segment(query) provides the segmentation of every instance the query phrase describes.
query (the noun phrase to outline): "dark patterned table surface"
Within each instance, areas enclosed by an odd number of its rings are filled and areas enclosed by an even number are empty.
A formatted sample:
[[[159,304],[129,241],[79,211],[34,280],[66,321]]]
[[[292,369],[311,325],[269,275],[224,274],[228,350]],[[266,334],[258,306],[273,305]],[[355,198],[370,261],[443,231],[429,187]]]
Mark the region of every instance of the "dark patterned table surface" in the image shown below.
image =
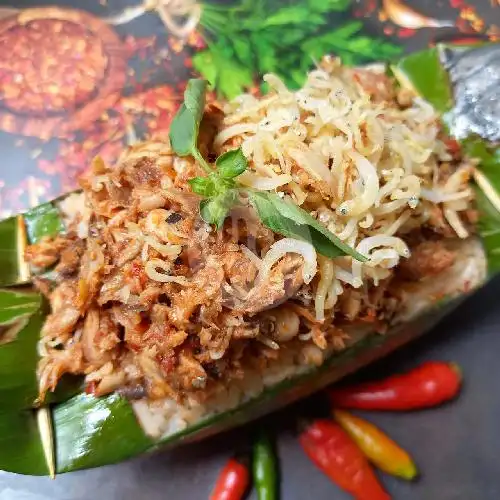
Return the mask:
[[[52,197],[74,186],[76,175],[84,169],[92,155],[98,153],[111,161],[128,140],[132,129],[137,135],[148,136],[164,133],[181,94],[182,82],[198,68],[196,54],[206,51],[197,31],[192,33],[187,44],[181,44],[153,12],[125,23],[130,12],[123,9],[140,1],[58,1],[59,8],[70,9],[77,6],[102,19],[114,18],[113,24],[128,64],[125,83],[111,107],[103,109],[101,117],[77,128],[70,112],[60,120],[72,124],[63,131],[47,131],[48,115],[23,121],[16,130],[9,129],[9,108],[15,101],[5,99],[6,80],[0,75],[0,143],[3,161],[0,171],[0,211],[4,215]],[[496,303],[500,292],[500,280],[495,280],[469,300],[425,338],[373,366],[360,375],[372,377],[402,369],[428,359],[448,359],[456,361],[463,367],[465,380],[464,392],[456,402],[434,410],[401,415],[371,414],[370,419],[384,429],[413,454],[422,472],[422,478],[412,485],[383,476],[383,481],[395,499],[422,500],[496,500],[500,498],[500,431],[500,362],[500,311]],[[0,472],[0,500],[66,500],[205,499],[224,460],[238,447],[247,443],[249,428],[243,428],[199,444],[101,469],[68,474],[55,479],[26,477]],[[346,49],[344,56],[358,62],[396,54],[399,47],[407,51],[425,47],[437,40],[496,38],[500,33],[500,6],[498,0],[438,0],[414,1],[338,0],[339,12],[328,14],[329,32],[354,20],[362,26],[356,36],[365,38],[369,45],[379,39],[378,52],[367,52],[363,57]],[[300,450],[293,433],[294,415],[322,403],[319,395],[257,423],[275,429],[281,465],[281,493],[284,500],[348,498],[313,467]],[[6,7],[26,9],[40,2],[12,1],[0,3],[0,62],[10,57],[3,48],[2,22],[16,13]],[[401,22],[403,8],[417,9],[411,14],[412,24],[441,24],[445,27],[416,29]],[[256,0],[255,5],[276,5],[272,0]],[[219,92],[229,94],[235,90],[219,84]],[[392,16],[380,9],[383,3],[388,7],[392,4]],[[298,0],[280,3],[305,5],[307,0]],[[250,79],[258,76],[261,68],[252,68]],[[271,46],[270,50],[279,55],[279,48]]]

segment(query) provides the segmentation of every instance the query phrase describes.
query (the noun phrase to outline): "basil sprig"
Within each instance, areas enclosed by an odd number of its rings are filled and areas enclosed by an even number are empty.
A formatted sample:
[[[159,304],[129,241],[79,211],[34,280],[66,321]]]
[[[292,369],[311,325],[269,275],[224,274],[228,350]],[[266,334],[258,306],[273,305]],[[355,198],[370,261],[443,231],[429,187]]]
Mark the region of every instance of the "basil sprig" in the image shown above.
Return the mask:
[[[263,224],[275,232],[287,237],[305,240],[311,243],[320,254],[330,258],[334,258],[344,255],[349,255],[363,262],[367,260],[363,255],[344,243],[335,235],[304,210],[291,201],[282,199],[275,193],[247,190],[250,202],[257,212]]]
[[[181,157],[192,155],[208,173],[212,170],[201,154],[197,147],[197,143],[199,128],[203,115],[206,99],[207,80],[199,79],[190,79],[184,93],[184,102],[179,109],[171,124],[169,136],[172,148]]]
[[[247,169],[248,163],[240,147],[218,156],[214,168],[203,158],[197,146],[199,128],[203,115],[207,82],[199,79],[190,79],[184,94],[184,102],[175,116],[170,128],[170,139],[173,151],[180,156],[193,156],[207,172],[207,176],[194,178],[189,180],[192,190],[204,198],[200,203],[200,215],[207,223],[214,224],[218,230],[223,224],[231,209],[240,203],[243,195],[247,197],[263,224],[274,232],[286,236],[310,242],[319,253],[330,258],[348,255],[360,261],[366,261],[366,257],[344,243],[309,214],[291,201],[282,199],[275,193],[254,190],[243,186],[235,179]]]

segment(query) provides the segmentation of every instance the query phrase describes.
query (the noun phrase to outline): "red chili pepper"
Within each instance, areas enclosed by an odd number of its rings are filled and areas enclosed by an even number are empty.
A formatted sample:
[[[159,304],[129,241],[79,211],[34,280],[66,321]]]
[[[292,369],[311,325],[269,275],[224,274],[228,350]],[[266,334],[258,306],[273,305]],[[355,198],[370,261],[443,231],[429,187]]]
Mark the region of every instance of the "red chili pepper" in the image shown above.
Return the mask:
[[[453,398],[458,394],[461,386],[461,373],[459,368],[455,363],[439,362],[427,362],[405,374],[391,376],[383,380],[359,384],[344,388],[335,388],[329,391],[330,400],[335,407],[370,410],[396,410],[400,411],[433,407]]]
[[[311,460],[331,479],[343,489],[350,493],[358,500],[390,500],[388,493],[384,490],[371,467],[362,452],[339,425],[329,420],[317,420],[312,423],[301,433],[299,440],[304,450]]]
[[[94,395],[96,391],[97,386],[97,382],[96,381],[92,381],[88,383],[87,383],[85,387],[85,393],[89,395]]]
[[[247,466],[235,458],[231,458],[222,470],[220,474],[210,497],[210,500],[241,500],[243,497],[249,485],[249,472]]]

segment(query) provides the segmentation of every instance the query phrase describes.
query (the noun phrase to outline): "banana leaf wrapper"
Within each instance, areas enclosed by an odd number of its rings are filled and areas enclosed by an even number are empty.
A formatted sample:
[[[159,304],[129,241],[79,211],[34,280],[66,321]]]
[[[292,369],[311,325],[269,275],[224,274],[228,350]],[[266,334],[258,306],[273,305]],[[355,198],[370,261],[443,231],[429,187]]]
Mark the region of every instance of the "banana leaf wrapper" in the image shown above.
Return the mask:
[[[42,298],[28,287],[30,276],[22,257],[26,245],[65,230],[55,200],[33,209],[26,213],[0,222],[0,304],[0,469],[23,474],[50,475],[111,464],[155,450],[201,439],[242,424],[279,408],[316,391],[401,346],[428,331],[464,299],[467,293],[441,299],[414,318],[391,329],[385,334],[370,333],[339,354],[331,355],[322,366],[269,387],[257,397],[231,410],[208,417],[178,433],[156,440],[147,436],[138,422],[129,402],[116,394],[98,398],[85,394],[78,378],[65,378],[41,410],[37,406],[38,385],[35,371],[38,361],[37,342],[48,309]],[[478,226],[487,261],[490,276],[500,268],[500,149],[476,133],[459,138],[463,148],[472,156],[479,158],[477,196],[480,217]],[[475,49],[461,48],[445,61],[442,52],[451,48],[439,47],[407,56],[390,68],[402,85],[410,86],[442,113],[446,125],[453,131],[455,98],[453,82],[449,72],[451,58],[473,53]],[[500,58],[500,46],[489,46],[495,55],[487,55],[494,61]]]

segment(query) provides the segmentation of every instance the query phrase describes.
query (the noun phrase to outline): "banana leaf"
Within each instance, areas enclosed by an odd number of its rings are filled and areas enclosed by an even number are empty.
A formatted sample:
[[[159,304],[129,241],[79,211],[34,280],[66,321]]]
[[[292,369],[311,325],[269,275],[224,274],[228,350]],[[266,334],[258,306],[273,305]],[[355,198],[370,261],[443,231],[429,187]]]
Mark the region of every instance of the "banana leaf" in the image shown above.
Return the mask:
[[[11,323],[15,321],[22,326],[20,330],[13,338],[7,339],[0,349],[0,411],[24,409],[32,409],[38,393],[38,384],[36,378],[36,368],[38,361],[36,346],[44,320],[45,315],[41,308],[41,297],[37,294],[30,294],[24,297],[15,292],[0,291],[0,315],[8,311]],[[12,317],[14,311],[18,312],[18,318]],[[31,301],[20,305],[22,299]],[[15,309],[12,305],[15,301],[19,304]],[[12,323],[11,328],[16,326]],[[29,312],[28,307],[32,308]]]
[[[64,230],[63,222],[56,205],[57,199],[52,202],[46,203],[34,208],[23,214],[11,217],[0,222],[0,287],[25,284],[29,282],[29,272],[23,258],[24,252],[27,245],[37,242],[45,236],[53,236]]]
[[[0,411],[0,469],[21,474],[34,475],[49,475],[49,470],[45,458],[41,439],[36,419],[33,411],[27,410],[5,412],[2,408]]]
[[[38,385],[36,377],[36,369],[38,361],[36,346],[45,315],[41,308],[41,298],[39,294],[5,290],[0,290],[0,316],[1,320],[0,351],[0,469],[27,474],[37,474],[44,475],[49,473],[33,408],[38,392]]]
[[[397,348],[427,331],[460,302],[465,296],[444,299],[411,321],[393,328],[385,335],[371,333],[339,354],[332,355],[321,367],[272,386],[259,395],[236,408],[207,418],[165,439],[154,440],[146,435],[136,419],[130,404],[116,393],[99,399],[81,392],[79,380],[71,380],[49,401],[53,427],[49,452],[42,439],[48,431],[37,423],[37,341],[46,312],[44,302],[38,295],[9,289],[0,292],[0,328],[18,327],[18,333],[0,346],[0,469],[26,474],[47,475],[54,469],[60,473],[110,464],[165,447],[173,447],[183,442],[194,441],[243,423],[307,395]],[[47,235],[52,235],[64,229],[56,203],[50,203],[16,217],[0,222],[0,287],[28,282],[22,257],[25,246]],[[478,202],[481,214],[478,226],[486,251],[491,274],[500,268],[500,205],[495,198],[500,189],[500,154],[493,146],[475,136],[460,139],[466,151],[481,161],[479,171],[483,176],[478,184]],[[439,47],[405,57],[392,68],[400,82],[415,89],[444,116],[454,107],[454,89],[440,58]]]
[[[58,210],[54,203],[46,203],[36,207],[24,214],[24,218],[26,226],[27,236],[29,243],[35,243],[44,237],[56,235],[64,230],[64,226]]]
[[[24,251],[26,243],[26,234],[24,222],[22,216],[15,216],[0,222],[0,286],[5,286],[26,283],[28,278],[26,271],[26,267],[23,263],[20,257]]]

